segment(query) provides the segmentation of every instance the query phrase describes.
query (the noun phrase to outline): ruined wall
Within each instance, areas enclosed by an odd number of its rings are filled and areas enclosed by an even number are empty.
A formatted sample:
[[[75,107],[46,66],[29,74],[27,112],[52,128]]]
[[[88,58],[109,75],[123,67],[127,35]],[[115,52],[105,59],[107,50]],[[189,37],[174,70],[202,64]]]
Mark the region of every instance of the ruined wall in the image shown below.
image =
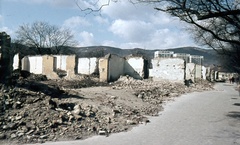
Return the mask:
[[[42,56],[25,56],[22,60],[22,70],[28,71],[28,72],[36,74],[42,74],[43,66],[42,59],[43,61]]]
[[[211,71],[210,67],[206,67],[206,78],[207,80],[211,80]]]
[[[47,76],[47,78],[52,79],[59,79],[59,78],[56,72],[54,72],[54,58],[53,56],[45,55],[43,57],[42,55],[43,61],[42,60],[43,68],[43,72],[42,74]]]
[[[210,72],[210,81],[214,81],[215,79],[215,71],[211,69]]]
[[[90,75],[94,73],[97,73],[95,72],[98,66],[97,65],[97,58],[78,58],[78,66],[77,73],[79,74],[83,74]]]
[[[195,79],[201,79],[202,77],[202,66],[201,65],[197,65],[196,63],[195,69],[196,67],[195,75]]]
[[[227,80],[227,78],[228,74],[225,72],[218,72],[218,79],[221,80]]]
[[[19,69],[19,53],[18,53],[14,55],[13,60],[13,70],[18,69]]]
[[[202,66],[202,79],[206,80],[207,76],[206,77],[207,73],[207,68],[204,66]]]
[[[71,55],[67,56],[68,55],[61,56],[63,55],[55,56],[46,55],[42,56],[25,56],[22,60],[22,70],[28,71],[35,74],[41,74],[45,75],[50,79],[57,79],[59,78],[56,72],[56,68],[57,69],[65,70],[67,72],[67,76],[65,78],[71,79],[71,78],[75,76],[74,70],[75,66],[75,55]]]
[[[66,78],[69,79],[71,79],[75,77],[75,70],[74,72],[75,64],[75,57],[77,56],[73,55],[69,55],[68,57],[67,55],[66,64],[67,64],[66,67],[67,74]]]
[[[124,75],[124,69],[125,61],[127,61],[123,58],[116,55],[110,55],[108,63],[109,63],[108,66],[109,73],[108,80],[111,81],[115,81],[122,75]]]
[[[55,57],[54,61],[56,61],[54,63],[55,67],[54,65],[55,69],[59,69],[67,71],[66,70],[67,62],[66,64],[67,58],[69,56],[65,55],[57,55],[53,56]]]
[[[99,78],[101,82],[107,82],[108,80],[108,58],[102,58],[100,59],[99,60]]]
[[[176,82],[180,82],[183,83],[185,79],[184,77],[185,75],[185,63],[183,59],[177,58],[167,58],[163,59],[159,58],[154,58],[152,61],[152,69],[149,70],[150,76],[151,78],[152,76],[153,80],[167,80]]]
[[[21,64],[22,62],[22,70],[30,72],[30,64],[29,59],[26,55],[24,58],[22,58],[21,62],[22,60]]]
[[[127,58],[125,63],[124,68],[125,75],[128,75],[136,79],[143,79],[144,77],[144,59],[141,57],[129,57],[131,58]]]
[[[187,63],[186,66],[185,74],[186,72],[185,76],[186,75],[185,79],[188,80],[192,80],[194,83],[195,79],[195,64],[193,63]]]

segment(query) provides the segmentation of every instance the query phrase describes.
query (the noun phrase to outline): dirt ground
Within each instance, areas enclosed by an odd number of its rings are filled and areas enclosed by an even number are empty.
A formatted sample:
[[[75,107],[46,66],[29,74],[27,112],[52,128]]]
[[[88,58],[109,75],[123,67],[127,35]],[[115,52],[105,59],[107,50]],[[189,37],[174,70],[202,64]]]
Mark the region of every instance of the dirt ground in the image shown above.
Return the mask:
[[[48,80],[43,76],[31,75],[27,77],[17,79],[14,86],[7,88],[1,85],[0,97],[1,95],[0,106],[1,111],[0,118],[0,144],[21,143],[42,143],[46,141],[71,140],[82,139],[96,135],[102,135],[107,136],[117,132],[127,131],[133,127],[141,123],[147,124],[152,122],[146,117],[151,116],[158,116],[158,114],[163,108],[163,103],[185,93],[196,91],[204,91],[213,89],[212,84],[207,81],[201,80],[192,84],[188,87],[180,83],[174,83],[166,81],[155,82],[151,80],[136,80],[127,76],[121,77],[118,81],[111,83],[100,83],[97,78],[88,76],[84,77],[79,77],[74,80]]]

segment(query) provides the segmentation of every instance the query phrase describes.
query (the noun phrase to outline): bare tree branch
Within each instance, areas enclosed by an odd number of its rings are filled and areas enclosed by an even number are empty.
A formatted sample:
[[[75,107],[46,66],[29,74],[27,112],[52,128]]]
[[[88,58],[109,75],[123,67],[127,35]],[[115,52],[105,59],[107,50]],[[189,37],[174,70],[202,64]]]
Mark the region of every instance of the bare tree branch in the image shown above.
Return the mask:
[[[82,11],[86,13],[86,15],[94,12],[100,12],[101,11],[103,7],[109,6],[109,5],[111,1],[112,0],[109,0],[105,3],[99,6],[96,5],[99,3],[99,0],[97,0],[94,4],[93,2],[93,6],[96,8],[89,8],[91,7],[84,8],[80,6],[78,2],[79,2],[79,0],[75,0],[75,2],[78,8]]]
[[[54,25],[51,25],[45,22],[36,22],[31,25],[31,26],[27,24],[20,26],[17,32],[17,41],[22,44],[31,47],[36,47],[41,55],[42,53],[42,48],[48,48],[52,47],[55,48],[57,53],[59,53],[59,46],[73,46],[77,44],[77,43],[74,39],[74,37],[72,33],[69,29],[63,28],[65,29],[60,29],[60,28]]]
[[[175,17],[177,17],[181,20],[189,24],[194,31],[193,31],[196,41],[208,46],[216,50],[220,53],[224,55],[224,58],[228,59],[228,63],[234,68],[240,68],[240,0],[127,0],[133,4],[151,4],[155,10],[160,11],[166,12]],[[111,0],[108,0],[107,3],[102,5],[102,6],[83,9],[78,5],[81,10],[90,12],[97,12],[101,10],[105,6],[109,6]],[[240,73],[240,69],[238,69],[239,74]],[[117,2],[118,0],[113,1]]]

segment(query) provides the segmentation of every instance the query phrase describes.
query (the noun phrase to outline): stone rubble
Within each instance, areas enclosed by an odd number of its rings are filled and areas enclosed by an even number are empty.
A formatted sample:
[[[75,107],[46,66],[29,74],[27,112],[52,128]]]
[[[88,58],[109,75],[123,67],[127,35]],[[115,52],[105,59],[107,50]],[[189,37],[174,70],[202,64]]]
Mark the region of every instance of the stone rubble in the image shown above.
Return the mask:
[[[0,89],[0,108],[1,112],[0,117],[0,144],[3,142],[32,143],[43,143],[47,141],[68,140],[83,139],[95,135],[102,135],[107,136],[113,133],[126,131],[141,123],[144,124],[150,123],[150,120],[145,116],[158,116],[159,111],[163,110],[162,104],[166,101],[182,94],[194,91],[204,91],[213,89],[212,84],[206,81],[202,81],[201,83],[193,84],[189,87],[179,83],[171,83],[166,81],[156,82],[149,80],[136,80],[130,77],[123,76],[117,81],[108,85],[104,84],[108,89],[124,91],[127,90],[133,90],[135,98],[128,98],[131,99],[135,99],[144,104],[144,105],[135,106],[129,105],[123,101],[130,101],[128,100],[121,99],[121,96],[110,95],[102,96],[97,96],[90,101],[98,103],[98,105],[93,105],[86,102],[85,101],[89,100],[77,94],[80,93],[75,90],[69,91],[60,88],[71,88],[73,89],[86,87],[97,86],[101,87],[103,84],[89,78],[79,81],[76,80],[72,82],[70,81],[61,80],[61,82],[52,80],[46,80],[45,77],[36,77],[31,74],[31,78],[22,78],[18,80],[14,87],[7,88],[1,84]],[[69,98],[74,98],[79,101],[68,100]],[[38,82],[33,80],[37,78]]]

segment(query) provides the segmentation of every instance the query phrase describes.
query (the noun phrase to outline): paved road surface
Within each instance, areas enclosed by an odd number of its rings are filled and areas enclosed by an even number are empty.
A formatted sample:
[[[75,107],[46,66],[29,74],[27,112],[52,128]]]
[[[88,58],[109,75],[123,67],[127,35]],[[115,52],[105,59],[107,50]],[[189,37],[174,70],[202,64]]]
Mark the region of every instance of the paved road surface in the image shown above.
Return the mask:
[[[197,92],[181,96],[173,102],[167,104],[164,111],[159,114],[162,114],[158,117],[151,118],[151,123],[137,127],[128,132],[123,133],[113,134],[108,137],[102,136],[97,136],[81,141],[56,142],[50,143],[46,143],[43,145],[240,145],[240,98],[237,91],[234,90],[235,85],[231,85],[226,83],[227,84],[216,84],[216,90],[201,93]]]

